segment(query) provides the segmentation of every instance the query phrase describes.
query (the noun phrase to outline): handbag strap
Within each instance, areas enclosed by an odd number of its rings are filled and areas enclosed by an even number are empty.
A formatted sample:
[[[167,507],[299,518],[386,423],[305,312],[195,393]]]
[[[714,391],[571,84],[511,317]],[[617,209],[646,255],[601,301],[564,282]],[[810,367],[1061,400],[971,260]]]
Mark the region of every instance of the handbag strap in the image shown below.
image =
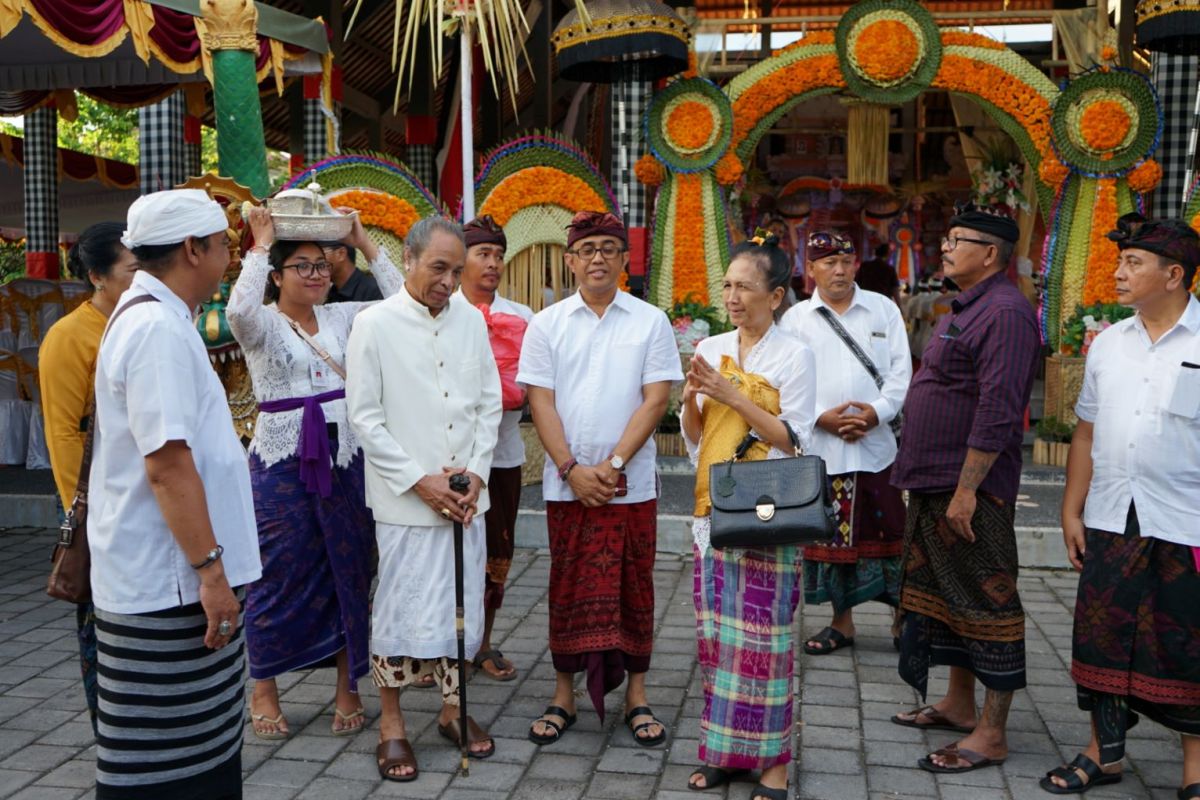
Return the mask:
[[[320,358],[327,363],[342,380],[346,381],[346,372],[319,343],[294,320],[276,306],[275,308],[292,329],[316,354]]]
[[[745,456],[745,455],[755,442],[761,441],[751,430],[739,444],[735,450],[733,457],[727,462],[731,465]],[[804,455],[802,446],[797,435],[788,422],[784,421],[783,423],[788,434],[795,456],[798,457]]]
[[[871,376],[878,388],[882,390],[885,381],[882,375],[874,363],[858,343],[838,320],[830,309],[824,306],[819,306],[815,310],[823,318]]]

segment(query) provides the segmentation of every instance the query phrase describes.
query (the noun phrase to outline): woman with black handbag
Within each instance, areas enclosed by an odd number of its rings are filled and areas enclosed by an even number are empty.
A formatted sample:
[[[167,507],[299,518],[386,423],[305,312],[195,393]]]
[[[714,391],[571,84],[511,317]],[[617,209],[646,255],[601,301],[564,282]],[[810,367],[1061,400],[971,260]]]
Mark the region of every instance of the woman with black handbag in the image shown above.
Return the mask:
[[[724,305],[736,330],[706,339],[697,346],[683,391],[682,432],[697,470],[694,540],[698,652],[705,696],[699,754],[702,765],[689,778],[689,789],[715,788],[752,769],[763,771],[750,800],[786,800],[787,770],[791,755],[793,646],[790,630],[800,591],[801,549],[797,544],[720,550],[710,547],[711,511],[709,467],[730,460],[742,449],[741,461],[788,457],[808,443],[815,420],[815,380],[813,354],[806,345],[776,326],[791,275],[791,264],[775,236],[760,234],[735,248],[722,287]]]

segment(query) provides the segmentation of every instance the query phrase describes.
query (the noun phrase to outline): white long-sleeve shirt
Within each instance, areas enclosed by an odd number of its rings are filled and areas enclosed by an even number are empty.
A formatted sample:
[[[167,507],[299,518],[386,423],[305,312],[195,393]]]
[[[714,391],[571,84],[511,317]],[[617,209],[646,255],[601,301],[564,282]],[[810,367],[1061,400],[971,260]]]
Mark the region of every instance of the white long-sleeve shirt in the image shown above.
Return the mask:
[[[258,402],[316,395],[345,387],[342,379],[319,358],[310,346],[297,335],[273,304],[265,305],[262,300],[271,269],[267,255],[252,249],[243,260],[241,273],[230,294],[226,315],[232,331],[243,351]],[[298,449],[303,411],[297,410],[259,414],[250,449],[267,467],[294,455]],[[314,307],[319,329],[314,338],[337,363],[344,365],[347,340],[356,315],[372,304],[346,302]],[[345,467],[359,450],[359,444],[348,422],[345,400],[337,399],[321,404],[326,420],[338,425],[337,467]],[[380,249],[378,258],[370,264],[384,297],[396,294],[403,285],[403,276],[392,263],[384,250]],[[320,371],[321,385],[314,385],[316,370]]]
[[[813,350],[818,377],[816,392],[816,415],[852,400],[871,405],[880,423],[857,442],[848,442],[819,428],[814,428],[811,451],[825,460],[829,474],[882,471],[896,459],[897,443],[888,423],[901,411],[912,375],[912,366],[904,322],[897,306],[886,296],[856,288],[850,306],[837,319],[870,358],[885,380],[881,391],[866,369],[816,309],[827,306],[818,292],[786,313],[781,326],[795,334]]]
[[[500,382],[483,315],[461,296],[452,295],[447,306],[435,317],[405,289],[363,311],[357,319],[348,341],[346,399],[350,422],[365,454],[366,498],[376,521],[393,525],[430,526],[446,525],[446,521],[420,499],[412,487],[425,475],[441,473],[444,467],[463,467],[486,481],[491,466],[502,410]],[[487,489],[482,490],[477,507],[478,515],[490,508]]]

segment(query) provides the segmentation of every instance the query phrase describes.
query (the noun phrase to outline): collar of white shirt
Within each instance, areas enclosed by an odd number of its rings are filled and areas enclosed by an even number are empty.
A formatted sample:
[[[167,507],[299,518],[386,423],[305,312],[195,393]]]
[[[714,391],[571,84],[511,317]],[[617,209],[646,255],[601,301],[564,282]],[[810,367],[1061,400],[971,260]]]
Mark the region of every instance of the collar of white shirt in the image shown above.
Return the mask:
[[[1162,335],[1158,341],[1160,342],[1178,328],[1184,328],[1194,335],[1200,330],[1200,303],[1195,296],[1190,296],[1187,305],[1183,314],[1171,329]],[[1139,312],[1129,319],[1128,324],[1122,327],[1123,332],[1138,332],[1148,340],[1149,336]]]
[[[151,274],[143,270],[139,270],[135,272],[131,286],[153,296],[184,319],[190,321],[193,314],[184,301],[159,279]]]
[[[566,314],[571,315],[582,309],[590,309],[584,302],[581,291],[577,290],[570,296],[561,301],[564,305]],[[637,301],[627,292],[617,289],[614,299],[609,307],[618,309],[625,312],[631,312],[631,305]]]
[[[455,297],[458,291],[451,295],[445,307],[434,317],[429,308],[412,296],[408,289],[410,283],[406,282],[400,291],[396,295],[405,308],[413,312],[421,319],[431,324],[440,324],[444,322],[451,310],[451,305],[456,302]],[[462,301],[467,302],[463,296]]]
[[[810,309],[814,311],[818,308],[823,307],[830,307],[835,314],[840,316],[845,314],[855,307],[861,307],[870,312],[869,307],[863,298],[864,291],[855,286],[850,304],[845,311],[839,314],[824,301],[819,289],[814,292],[810,299]]]

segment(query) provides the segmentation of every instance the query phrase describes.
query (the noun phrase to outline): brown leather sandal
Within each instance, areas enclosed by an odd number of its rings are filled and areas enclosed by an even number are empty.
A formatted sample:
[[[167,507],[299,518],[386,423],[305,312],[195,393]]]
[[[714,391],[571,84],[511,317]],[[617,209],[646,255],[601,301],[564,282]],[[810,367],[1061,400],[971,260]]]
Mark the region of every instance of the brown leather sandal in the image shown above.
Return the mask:
[[[378,744],[376,752],[379,776],[385,780],[395,782],[410,782],[416,780],[419,774],[415,756],[408,739],[389,739]],[[391,770],[397,767],[410,767],[413,771],[409,774],[393,774]]]
[[[941,730],[963,733],[969,733],[974,730],[974,726],[965,726],[954,724],[933,706],[927,706],[904,713],[911,719],[906,719],[900,715],[891,716],[891,722],[901,726],[920,729]],[[917,721],[922,716],[931,721],[927,723],[921,723]]]
[[[478,725],[472,717],[467,716],[468,732],[468,754],[470,758],[479,759],[486,759],[495,754],[495,743],[491,736]],[[461,747],[460,728],[460,719],[456,717],[446,724],[439,724],[437,729],[440,735],[454,743],[456,747]],[[470,744],[489,742],[490,748],[483,751],[477,751],[470,749]]]

